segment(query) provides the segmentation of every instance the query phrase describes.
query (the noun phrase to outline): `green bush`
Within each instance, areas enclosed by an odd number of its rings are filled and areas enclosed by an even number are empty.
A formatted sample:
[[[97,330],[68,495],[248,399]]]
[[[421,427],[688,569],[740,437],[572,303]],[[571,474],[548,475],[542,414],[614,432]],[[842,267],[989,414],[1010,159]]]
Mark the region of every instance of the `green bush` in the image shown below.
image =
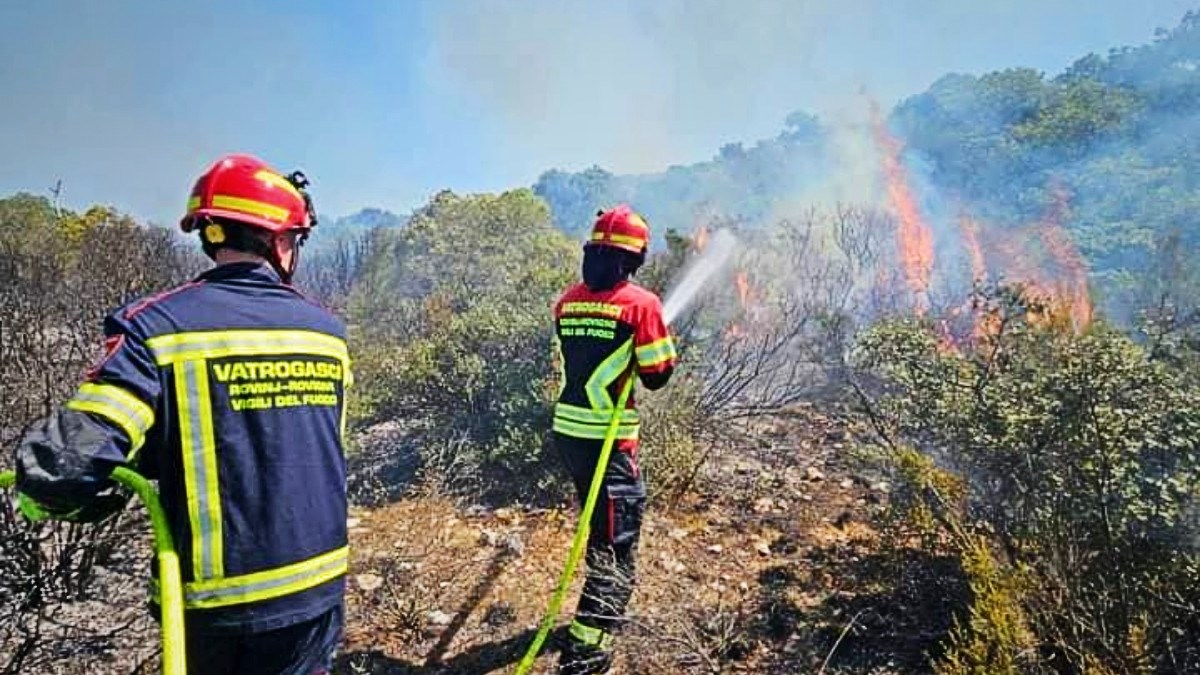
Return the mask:
[[[349,320],[356,363],[356,395],[353,411],[357,427],[397,418],[415,427],[413,441],[426,471],[457,491],[521,494],[549,484],[554,462],[545,461],[551,402],[555,392],[551,308],[555,299],[575,277],[578,252],[571,240],[551,226],[547,207],[525,189],[497,195],[462,197],[446,192],[439,194],[402,229],[377,231],[361,277],[349,304]]]
[[[1190,373],[1155,359],[1146,347],[1101,324],[1082,336],[1061,330],[1061,322],[1048,321],[1036,306],[1010,290],[983,299],[998,331],[959,351],[944,349],[930,323],[909,320],[882,324],[860,340],[857,363],[874,377],[881,398],[877,413],[894,430],[966,481],[967,502],[957,542],[966,568],[972,563],[967,533],[984,533],[1010,569],[1028,570],[1032,582],[1021,603],[1048,663],[1069,663],[1078,671],[1135,672],[1151,653],[1154,672],[1182,672],[1200,666],[1194,616],[1200,605],[1195,574],[1196,509],[1200,478],[1200,388]]]

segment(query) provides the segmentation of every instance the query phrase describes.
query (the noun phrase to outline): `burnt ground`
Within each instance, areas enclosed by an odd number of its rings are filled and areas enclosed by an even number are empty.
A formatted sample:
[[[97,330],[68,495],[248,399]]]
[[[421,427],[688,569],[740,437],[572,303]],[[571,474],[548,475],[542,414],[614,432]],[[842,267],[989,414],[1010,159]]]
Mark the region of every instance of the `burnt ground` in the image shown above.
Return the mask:
[[[846,434],[830,419],[803,409],[756,432],[753,447],[716,448],[698,489],[672,502],[652,501],[644,524],[632,621],[618,643],[619,673],[925,674],[967,595],[955,564],[888,543],[874,524],[888,500],[887,487],[854,460]],[[347,674],[510,673],[530,642],[565,560],[574,526],[574,504],[557,508],[468,506],[437,494],[412,494],[379,508],[354,508],[350,522],[353,556],[349,584],[347,637],[335,672]],[[41,628],[47,649],[21,673],[155,673],[157,632],[144,613],[141,565],[121,558],[100,570],[102,582],[86,601],[54,604]],[[533,672],[552,673],[556,647],[552,637]],[[580,587],[578,578],[560,617],[560,629],[568,620]],[[8,658],[0,644],[0,671]]]
[[[888,499],[887,485],[866,474],[851,455],[845,434],[830,419],[804,410],[757,433],[756,447],[718,451],[698,491],[670,503],[652,502],[644,525],[631,625],[619,641],[619,673],[925,673],[967,593],[952,560],[932,558],[911,548],[889,546],[872,524]],[[355,513],[352,533],[355,548],[348,612],[350,627],[337,672],[358,674],[511,673],[533,636],[566,557],[574,525],[573,505],[561,509],[456,507],[451,500],[428,496]],[[552,638],[533,672],[552,673],[555,647]],[[559,631],[568,620],[580,587],[578,578],[560,616]]]

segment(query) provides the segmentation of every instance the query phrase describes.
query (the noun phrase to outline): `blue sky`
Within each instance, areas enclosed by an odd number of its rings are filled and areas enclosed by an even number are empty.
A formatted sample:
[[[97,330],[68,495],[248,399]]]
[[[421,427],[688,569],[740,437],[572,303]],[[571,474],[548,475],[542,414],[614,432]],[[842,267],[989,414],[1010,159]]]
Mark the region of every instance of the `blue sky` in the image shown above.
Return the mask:
[[[595,163],[617,172],[647,172],[710,158],[725,141],[749,141],[777,134],[787,113],[800,108],[830,117],[865,89],[887,105],[920,91],[946,72],[978,73],[1017,65],[1057,72],[1082,54],[1149,41],[1157,27],[1171,27],[1200,0],[742,0],[696,0],[376,2],[115,0],[111,2],[32,0],[0,3],[0,195],[20,190],[42,192],[62,178],[66,203],[77,208],[99,201],[162,224],[175,221],[196,174],[224,151],[252,151],[283,170],[302,165],[312,177],[319,210],[337,216],[370,205],[407,212],[437,190],[491,191],[529,184],[546,168],[582,169]]]

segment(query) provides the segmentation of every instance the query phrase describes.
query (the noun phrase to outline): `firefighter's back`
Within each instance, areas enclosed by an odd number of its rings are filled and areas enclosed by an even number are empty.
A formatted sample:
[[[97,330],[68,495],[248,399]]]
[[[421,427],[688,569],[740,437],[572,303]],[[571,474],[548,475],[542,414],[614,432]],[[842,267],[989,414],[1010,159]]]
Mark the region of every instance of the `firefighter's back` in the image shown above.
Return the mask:
[[[280,281],[268,266],[249,264],[221,265],[181,288],[126,308],[112,319],[127,322],[128,333],[140,337],[157,369],[162,391],[156,438],[146,440],[152,451],[142,458],[143,468],[157,475],[179,548],[190,624],[202,630],[259,631],[290,625],[321,614],[340,604],[347,558],[345,473],[342,439],[345,419],[344,393],[350,376],[344,329],[339,320]]]

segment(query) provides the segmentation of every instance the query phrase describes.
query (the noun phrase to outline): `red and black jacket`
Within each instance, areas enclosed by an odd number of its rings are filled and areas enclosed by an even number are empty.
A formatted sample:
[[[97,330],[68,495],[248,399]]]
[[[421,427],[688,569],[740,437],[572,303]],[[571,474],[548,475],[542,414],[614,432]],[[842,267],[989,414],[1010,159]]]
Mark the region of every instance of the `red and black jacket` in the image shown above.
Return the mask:
[[[624,281],[609,290],[593,291],[581,282],[568,289],[556,304],[554,310],[562,386],[554,416],[554,430],[566,436],[585,439],[603,439],[612,419],[621,388],[635,370],[644,377],[671,372],[677,360],[674,344],[663,318],[661,301],[655,294],[631,282]],[[631,394],[621,417],[617,439],[630,441],[638,438],[639,424],[634,398]]]

